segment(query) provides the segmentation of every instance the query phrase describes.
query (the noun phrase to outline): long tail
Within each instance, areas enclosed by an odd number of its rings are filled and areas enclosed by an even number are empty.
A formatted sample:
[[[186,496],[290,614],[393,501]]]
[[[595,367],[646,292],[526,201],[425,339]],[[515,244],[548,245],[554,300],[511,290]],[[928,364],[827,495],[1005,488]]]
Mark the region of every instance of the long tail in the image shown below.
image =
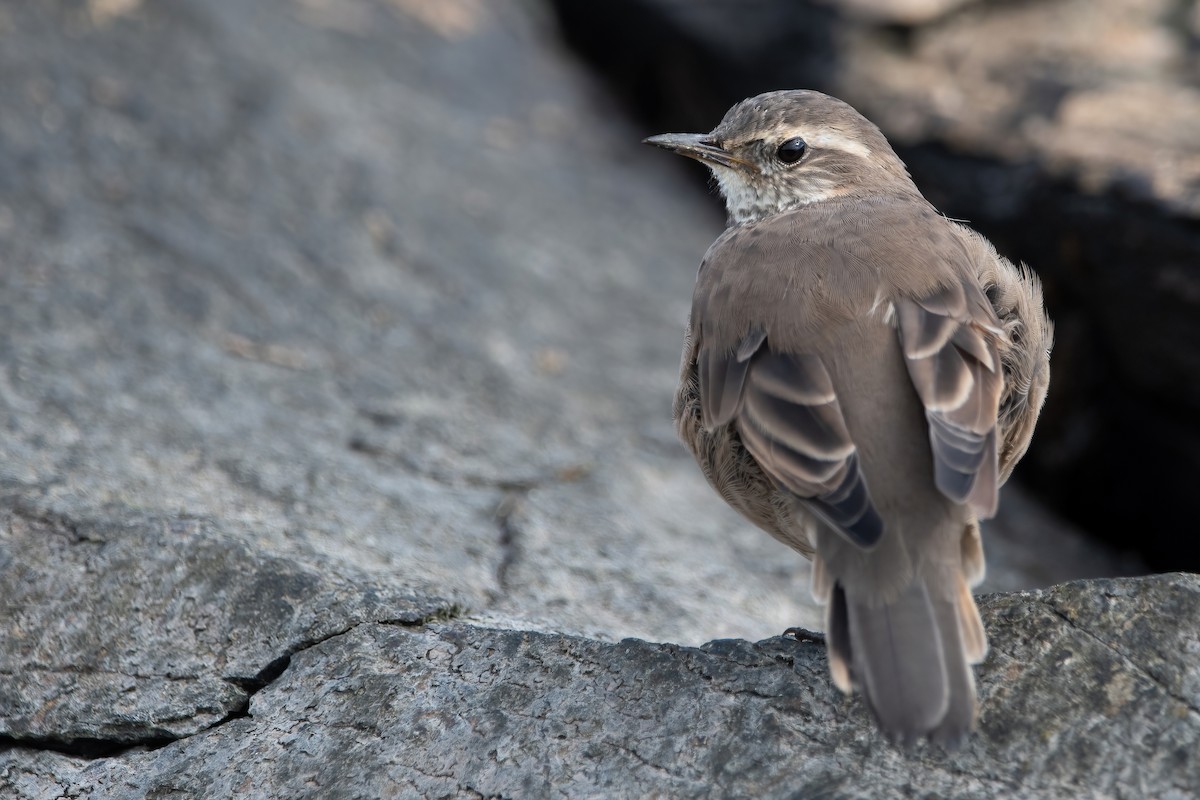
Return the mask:
[[[879,726],[888,737],[908,745],[925,736],[950,748],[958,746],[975,725],[977,702],[971,664],[979,663],[986,654],[986,636],[969,585],[981,580],[983,562],[977,529],[972,525],[963,539],[963,565],[949,575],[917,576],[900,591],[881,603],[869,587],[848,586],[830,575],[819,555],[814,558],[813,591],[818,600],[826,603],[826,633],[831,674],[836,685],[847,694],[859,688]]]

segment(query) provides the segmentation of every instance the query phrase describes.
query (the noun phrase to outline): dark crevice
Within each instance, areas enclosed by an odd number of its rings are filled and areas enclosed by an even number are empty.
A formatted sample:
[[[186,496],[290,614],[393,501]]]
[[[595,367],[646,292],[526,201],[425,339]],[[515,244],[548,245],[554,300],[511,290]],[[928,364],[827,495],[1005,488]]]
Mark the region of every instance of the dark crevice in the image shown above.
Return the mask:
[[[65,535],[74,544],[105,544],[106,540],[96,536],[95,526],[70,518],[63,514],[36,507],[25,495],[12,498],[12,503],[6,503],[8,510],[15,516],[33,525],[45,528],[56,534]]]
[[[498,505],[494,517],[499,531],[498,542],[500,550],[500,558],[496,568],[496,580],[499,591],[504,594],[508,589],[508,574],[520,555],[519,529],[513,520],[529,490],[508,491]]]
[[[252,696],[279,678],[290,665],[293,654],[316,644],[303,646],[275,659],[251,678],[226,678],[225,680],[246,692],[248,696]]]
[[[451,620],[464,614],[467,610],[457,605],[450,605],[430,615],[376,620],[353,624],[321,637],[303,641],[269,663],[252,677],[227,677],[222,679],[246,693],[244,699],[219,720],[192,733],[181,736],[164,732],[137,736],[121,736],[110,739],[85,737],[29,736],[0,735],[0,752],[14,747],[53,752],[78,758],[95,759],[118,757],[133,751],[152,751],[221,727],[236,720],[250,717],[250,703],[255,695],[275,682],[288,670],[294,656],[330,640],[346,634],[363,625],[384,625],[411,628],[420,628],[429,623]]]
[[[0,737],[0,752],[13,748],[21,748],[51,752],[73,757],[89,759],[116,757],[136,749],[156,749],[176,741],[176,737],[166,736],[153,736],[126,738],[112,740],[96,738],[21,737],[4,735]]]

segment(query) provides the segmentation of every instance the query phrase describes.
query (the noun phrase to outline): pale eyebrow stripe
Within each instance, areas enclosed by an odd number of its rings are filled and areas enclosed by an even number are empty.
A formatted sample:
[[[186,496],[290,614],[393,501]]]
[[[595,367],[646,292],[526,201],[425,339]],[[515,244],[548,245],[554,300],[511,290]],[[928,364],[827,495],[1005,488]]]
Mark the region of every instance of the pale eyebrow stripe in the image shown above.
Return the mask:
[[[807,138],[808,143],[818,147],[837,149],[865,159],[871,158],[873,152],[864,144],[834,131],[825,130]]]

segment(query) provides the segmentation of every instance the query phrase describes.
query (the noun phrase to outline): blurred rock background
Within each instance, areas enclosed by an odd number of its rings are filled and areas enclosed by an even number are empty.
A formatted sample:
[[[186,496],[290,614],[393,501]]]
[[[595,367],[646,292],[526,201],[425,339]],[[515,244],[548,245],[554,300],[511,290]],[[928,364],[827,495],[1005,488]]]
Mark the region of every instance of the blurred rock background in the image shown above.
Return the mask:
[[[842,95],[883,126],[932,200],[949,215],[967,219],[1044,276],[1058,328],[1051,399],[1034,449],[986,533],[990,592],[1197,566],[1183,505],[1196,470],[1200,130],[1194,4],[1115,2],[535,2],[531,0],[16,0],[0,3],[0,797],[179,796],[880,796],[880,787],[910,786],[957,797],[1055,796],[1086,780],[1117,796],[1168,796],[1200,782],[1189,754],[1200,740],[1199,590],[1190,576],[1088,582],[989,602],[994,657],[981,669],[982,731],[960,758],[904,757],[877,738],[860,707],[832,690],[819,644],[778,640],[787,625],[821,625],[807,590],[808,563],[744,523],[713,494],[674,437],[669,412],[695,264],[724,221],[700,171],[637,144],[648,133],[710,129],[734,100],[771,88],[806,85]]]

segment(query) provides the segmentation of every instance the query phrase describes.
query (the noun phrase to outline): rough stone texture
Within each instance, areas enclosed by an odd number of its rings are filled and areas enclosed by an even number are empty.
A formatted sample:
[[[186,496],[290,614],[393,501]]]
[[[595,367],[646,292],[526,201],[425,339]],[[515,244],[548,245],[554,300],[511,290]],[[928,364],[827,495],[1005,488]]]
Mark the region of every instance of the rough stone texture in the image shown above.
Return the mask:
[[[435,599],[412,597],[385,585],[362,587],[363,576],[330,574],[334,565],[315,567],[261,554],[239,539],[217,531],[213,523],[199,519],[105,518],[73,522],[27,515],[22,509],[0,511],[0,566],[3,570],[0,665],[0,738],[84,749],[187,737],[245,711],[249,695],[287,666],[287,655],[366,621],[413,624],[457,610]]]
[[[1007,256],[1031,264],[1044,279],[1057,333],[1052,388],[1031,452],[1020,472],[1040,496],[1090,533],[1141,551],[1157,570],[1200,570],[1200,542],[1179,538],[1175,528],[1187,517],[1177,498],[1191,497],[1200,469],[1200,346],[1200,262],[1200,5],[1172,0],[1059,0],[941,4],[936,12],[906,18],[898,11],[925,5],[887,0],[720,0],[691,4],[660,0],[628,0],[595,5],[561,0],[555,4],[568,38],[625,96],[654,130],[709,130],[733,102],[769,89],[815,87],[845,98],[884,129],[928,197],[948,216],[965,219],[988,235]]]
[[[694,268],[720,222],[573,64],[535,3],[458,0],[122,0],[0,3],[0,797],[327,796],[530,794],[561,784],[584,795],[777,791],[860,770],[831,747],[855,741],[901,771],[919,769],[877,741],[856,705],[833,695],[816,645],[779,642],[688,648],[716,637],[763,638],[794,624],[819,625],[807,588],[807,564],[729,512],[676,442],[668,416]],[[987,531],[994,589],[1017,589],[1138,568],[1087,542],[1018,491],[1006,492],[1003,515]],[[1165,646],[1188,631],[1165,623],[1148,630],[1165,680],[1195,680]],[[1191,583],[1165,579],[1137,585],[1148,601],[1189,603]],[[982,760],[943,775],[994,787],[985,727]],[[1094,745],[1071,739],[1085,759],[1126,744],[1091,727]],[[795,747],[806,736],[827,744],[810,764]],[[1024,640],[997,621],[997,653]],[[1079,773],[1043,770],[1046,787]],[[1105,585],[1073,589],[1100,603]],[[631,635],[675,644],[610,643]]]
[[[885,796],[943,798],[1057,797],[1188,798],[1200,783],[1200,636],[1179,630],[1173,620],[1200,618],[1200,577],[1174,576],[1067,584],[1049,591],[994,596],[984,602],[984,616],[997,644],[980,672],[981,731],[953,758],[929,746],[904,754],[880,740],[860,705],[846,700],[827,682],[823,645],[780,638],[759,642],[719,640],[699,649],[629,640],[614,644],[561,635],[500,630],[453,623],[412,628],[366,622],[297,654],[281,678],[251,698],[249,716],[158,750],[87,763],[14,750],[0,757],[0,768],[23,798],[55,797],[67,785],[72,795],[92,798],[241,796],[286,797],[764,797],[873,798]]]
[[[215,517],[254,545],[320,565],[331,560],[489,614],[543,618],[549,627],[614,638],[628,634],[698,643],[714,635],[765,635],[794,622],[815,624],[800,562],[720,509],[675,443],[669,413],[691,274],[710,234],[697,207],[667,197],[632,178],[655,161],[632,130],[604,122],[583,81],[558,75],[564,59],[537,44],[548,37],[512,6],[472,12],[449,34],[432,6],[416,4],[416,17],[385,4],[203,3],[151,3],[100,23],[76,4],[10,5],[2,53],[0,218],[9,218],[0,274],[0,390],[7,422],[0,434],[0,486],[27,506],[78,523],[105,514]],[[691,601],[707,580],[708,600]]]
[[[445,19],[431,4],[171,2],[130,6],[116,17],[64,2],[6,9],[0,201],[9,224],[0,276],[5,427],[0,433],[2,486],[26,508],[79,524],[99,516],[214,516],[234,533],[278,555],[341,564],[490,614],[541,618],[553,628],[614,638],[627,634],[697,643],[716,635],[764,636],[792,623],[815,624],[802,561],[741,522],[711,494],[676,442],[668,415],[693,270],[714,229],[672,175],[549,45],[550,33],[514,6],[463,6]],[[1093,565],[1064,564],[1055,580],[1121,569],[1112,561]]]

